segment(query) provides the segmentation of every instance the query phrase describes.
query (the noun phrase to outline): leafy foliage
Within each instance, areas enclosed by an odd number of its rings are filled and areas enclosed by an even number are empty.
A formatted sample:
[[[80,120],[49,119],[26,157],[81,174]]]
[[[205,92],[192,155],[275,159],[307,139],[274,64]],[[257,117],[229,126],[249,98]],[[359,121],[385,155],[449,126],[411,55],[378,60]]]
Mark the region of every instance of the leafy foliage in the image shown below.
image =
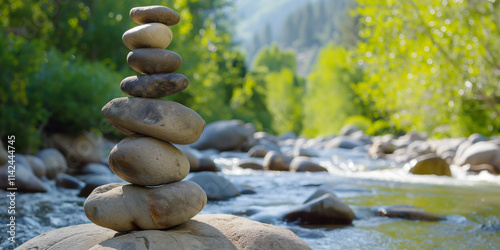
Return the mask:
[[[489,135],[500,133],[500,94],[498,84],[500,73],[498,58],[500,52],[499,3],[492,1],[440,1],[436,0],[408,1],[358,0],[362,24],[360,34],[362,41],[359,46],[358,55],[367,75],[364,81],[358,85],[357,91],[366,101],[370,101],[381,114],[390,118],[398,129],[433,132],[435,128],[447,128],[442,135],[453,136],[467,135],[477,131]]]
[[[363,114],[364,109],[360,98],[354,93],[353,88],[362,78],[362,72],[353,58],[352,52],[340,47],[330,44],[329,46],[321,50],[317,61],[308,79],[306,91],[304,99],[304,126],[303,135],[310,136],[337,134],[344,125],[347,118],[354,115]]]

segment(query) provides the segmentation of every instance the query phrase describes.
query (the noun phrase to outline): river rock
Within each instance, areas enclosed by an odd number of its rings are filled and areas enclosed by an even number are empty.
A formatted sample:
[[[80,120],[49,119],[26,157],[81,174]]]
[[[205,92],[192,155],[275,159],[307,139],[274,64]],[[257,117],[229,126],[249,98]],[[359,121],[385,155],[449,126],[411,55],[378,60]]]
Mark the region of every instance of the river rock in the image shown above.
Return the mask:
[[[350,124],[348,125],[344,125],[346,126],[342,127],[339,133],[342,136],[348,136],[352,134],[357,131],[359,131],[359,128],[355,125]]]
[[[172,51],[162,49],[148,48],[140,48],[132,51],[127,55],[127,62],[131,68],[140,73],[147,75],[153,74],[172,73],[178,70],[182,64],[182,58],[176,53]]]
[[[195,142],[200,136],[205,126],[205,121],[194,111],[178,103],[170,101],[132,97],[124,97],[120,98],[116,98],[112,100],[101,109],[104,116],[117,130],[126,135],[141,134],[152,137],[172,143],[183,144],[189,144]]]
[[[376,213],[378,216],[394,218],[401,218],[411,220],[435,221],[443,220],[441,217],[427,213],[417,208],[412,206],[402,205],[394,205],[396,206],[383,207],[379,208]]]
[[[290,171],[295,172],[328,172],[328,170],[312,160],[311,159],[310,157],[302,156],[297,156],[299,157],[294,157],[290,164]]]
[[[117,176],[126,181],[135,184],[145,186],[153,186],[180,181],[188,175],[190,169],[188,160],[181,151],[171,144],[151,137],[137,136],[130,136],[119,142],[111,151],[109,157],[109,167]]]
[[[96,188],[89,196],[84,204],[85,215],[93,222],[98,225],[122,232],[126,231],[139,230],[164,229],[178,225],[187,221],[201,211],[206,204],[207,198],[200,186],[193,182],[189,181],[182,181],[151,188],[134,185],[126,185],[113,183]]]
[[[169,73],[171,74],[156,74],[152,75],[130,76],[122,80],[121,85],[120,83],[121,90],[125,93],[135,97],[155,98],[159,98],[175,94],[187,88],[189,84],[188,78],[181,74]]]
[[[15,178],[14,185],[10,185],[8,177],[9,175],[8,170],[12,170],[14,168],[8,168],[10,164],[0,167],[0,189],[7,190],[7,188],[17,188],[17,192],[35,193],[40,192],[48,192],[48,187],[43,181],[36,177],[29,166],[23,166],[20,164],[15,164]]]
[[[478,133],[474,133],[469,136],[466,141],[462,142],[458,147],[456,153],[456,157],[461,156],[468,147],[478,142],[483,141],[487,141],[487,138],[482,135]]]
[[[26,155],[25,157],[32,169],[34,174],[39,178],[42,178],[46,176],[46,171],[44,162],[39,158],[35,156],[31,155]]]
[[[500,174],[499,170],[498,170],[493,166],[489,164],[479,164],[481,165],[476,165],[470,166],[468,170],[467,170],[469,173],[473,173],[478,174],[482,171],[486,171],[490,173],[491,174]]]
[[[261,170],[265,169],[263,168],[265,167],[260,164],[253,162],[243,162],[239,164],[239,167],[245,169]]]
[[[102,161],[103,156],[102,152],[103,144],[103,138],[101,132],[86,132],[77,135],[58,133],[56,133],[50,136],[46,142],[47,146],[57,149],[64,155],[68,166],[72,168],[79,168],[88,163],[94,162],[98,163]]]
[[[463,165],[467,164],[474,165],[489,164],[500,170],[500,146],[490,142],[486,141],[480,141],[466,148],[462,154],[456,156],[455,160],[455,164],[459,165]]]
[[[291,222],[297,222],[304,225],[347,225],[351,224],[354,217],[354,213],[349,206],[348,206],[335,196],[329,193],[327,193],[300,206],[290,211],[285,215],[284,220]]]
[[[254,157],[261,158],[266,157],[264,156],[268,153],[268,149],[265,146],[261,145],[255,145],[247,152],[249,157]]]
[[[199,167],[197,171],[200,172],[205,171],[214,172],[218,172],[220,171],[218,167],[217,167],[215,163],[211,158],[206,156],[203,156],[199,158]]]
[[[82,224],[71,226],[61,228],[44,233],[29,240],[17,248],[15,248],[21,250],[44,249],[89,249],[103,241],[104,241],[113,237],[119,233],[110,229],[98,226],[92,223],[85,224]]]
[[[134,231],[125,234],[121,234],[113,230],[90,223],[61,228],[40,235],[26,242],[17,249],[21,250],[30,249],[133,249],[139,250],[154,249],[262,249],[279,250],[283,249],[298,250],[304,250],[311,249],[303,240],[289,230],[276,226],[261,223],[237,216],[221,214],[205,215],[196,216],[187,222],[168,230],[152,230]]]
[[[226,200],[233,197],[239,196],[240,192],[236,186],[231,182],[222,176],[212,172],[201,172],[192,175],[189,180],[198,184],[205,192],[207,196],[208,200],[214,201],[221,200]]]
[[[123,34],[122,39],[127,48],[131,50],[142,48],[155,48],[164,49],[168,47],[172,40],[173,35],[171,29],[167,25],[160,23],[147,23],[133,28],[128,30]]]
[[[93,191],[95,189],[100,186],[106,185],[114,182],[115,181],[112,177],[108,176],[102,176],[96,175],[98,176],[93,176],[87,179],[84,186],[80,191],[80,192],[77,197],[88,197]]]
[[[334,196],[335,197],[337,197],[332,187],[327,185],[321,185],[316,191],[307,198],[304,202],[304,204],[310,202],[310,201],[318,198],[326,194],[330,194]]]
[[[56,177],[59,173],[63,173],[68,169],[66,160],[61,152],[56,149],[52,148],[47,148],[38,152],[35,156],[36,156],[42,160],[45,166],[46,174],[47,178],[52,179],[56,178]]]
[[[268,170],[281,171],[288,171],[289,169],[289,165],[285,160],[283,154],[277,151],[272,150],[268,152],[264,158],[263,165],[264,165],[264,169]]]
[[[252,128],[245,124],[240,120],[221,120],[208,124],[201,135],[199,140],[191,145],[194,148],[201,150],[212,148],[222,151],[233,150],[237,150],[240,145],[250,136],[255,132]]]
[[[326,143],[325,148],[328,149],[337,148],[352,149],[358,147],[364,146],[366,144],[362,142],[362,141],[351,138],[347,136],[339,136],[332,139]]]
[[[89,163],[77,171],[76,170],[76,174],[81,175],[107,175],[112,174],[112,172],[107,165],[106,165],[99,163]]]
[[[409,170],[412,174],[423,175],[433,175],[448,176],[452,176],[449,164],[445,160],[438,156],[434,154],[429,154],[418,157],[410,162],[409,165],[410,169]]]
[[[8,156],[7,150],[4,147],[2,142],[0,140],[0,165],[3,165],[7,163],[9,159]]]
[[[190,172],[196,172],[199,170],[200,166],[199,154],[196,149],[191,148],[189,145],[183,145],[177,144],[179,145],[173,145],[176,147],[184,154],[188,161],[190,166]]]
[[[76,178],[70,175],[62,173],[61,173],[56,177],[55,182],[56,187],[59,187],[69,189],[80,189],[84,187],[85,185],[83,182]]]
[[[157,5],[151,6],[135,7],[130,10],[129,15],[133,21],[139,24],[143,24],[156,22],[164,24],[170,26],[174,25],[178,23],[180,19],[180,15],[176,12],[168,7]]]

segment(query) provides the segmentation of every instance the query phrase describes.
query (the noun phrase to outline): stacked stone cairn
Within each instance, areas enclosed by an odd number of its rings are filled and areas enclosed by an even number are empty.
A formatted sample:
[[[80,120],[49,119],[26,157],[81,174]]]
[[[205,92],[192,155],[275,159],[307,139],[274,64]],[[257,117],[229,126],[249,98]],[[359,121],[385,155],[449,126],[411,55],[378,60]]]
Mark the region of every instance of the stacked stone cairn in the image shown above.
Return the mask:
[[[162,6],[147,6],[130,9],[130,18],[140,25],[125,32],[122,38],[125,45],[132,50],[127,57],[127,63],[136,71],[144,75],[127,77],[121,83],[121,90],[132,96],[113,99],[102,108],[103,115],[117,130],[128,136],[117,144],[109,154],[109,168],[120,178],[132,184],[127,185],[114,183],[101,186],[95,189],[85,201],[84,208],[86,216],[95,224],[118,231],[165,229],[188,221],[202,210],[207,200],[206,193],[194,182],[182,180],[188,175],[190,167],[186,156],[172,144],[190,144],[198,140],[205,126],[205,121],[194,111],[176,102],[156,99],[180,92],[188,86],[189,80],[183,75],[173,73],[182,65],[182,59],[176,52],[165,50],[172,40],[172,32],[169,26],[177,24],[180,18],[179,14],[169,8]]]

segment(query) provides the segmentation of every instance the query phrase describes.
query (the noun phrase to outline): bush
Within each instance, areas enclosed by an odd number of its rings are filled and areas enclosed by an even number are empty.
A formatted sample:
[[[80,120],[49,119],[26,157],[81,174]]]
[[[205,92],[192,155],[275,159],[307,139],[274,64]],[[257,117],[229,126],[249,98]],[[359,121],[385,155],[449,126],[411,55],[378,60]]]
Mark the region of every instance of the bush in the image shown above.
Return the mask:
[[[0,45],[3,49],[0,53],[0,64],[2,68],[0,75],[1,82],[0,97],[1,110],[0,133],[3,138],[12,134],[16,136],[16,152],[24,152],[35,151],[41,144],[41,136],[43,131],[54,131],[72,133],[98,126],[103,117],[99,109],[111,99],[119,95],[119,84],[122,77],[117,73],[110,70],[100,63],[89,63],[79,58],[77,53],[61,53],[54,49],[48,48],[42,41],[36,40],[28,41],[21,37],[12,34],[6,35],[0,34]]]

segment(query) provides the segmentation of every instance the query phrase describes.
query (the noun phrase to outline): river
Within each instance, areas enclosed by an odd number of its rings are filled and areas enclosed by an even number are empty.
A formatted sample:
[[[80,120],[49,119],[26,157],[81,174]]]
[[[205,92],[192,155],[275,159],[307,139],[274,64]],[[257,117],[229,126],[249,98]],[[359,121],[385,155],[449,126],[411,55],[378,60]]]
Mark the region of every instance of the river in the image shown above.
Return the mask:
[[[257,158],[250,159],[243,153],[224,153],[211,156],[226,178],[238,185],[248,185],[254,189],[255,194],[243,195],[224,201],[209,201],[201,214],[225,213],[237,215],[291,229],[315,249],[500,249],[500,176],[494,176],[482,171],[479,175],[469,175],[460,167],[451,165],[453,177],[437,176],[421,176],[408,174],[404,167],[385,160],[372,160],[365,153],[339,149],[319,152],[320,157],[314,158],[330,172],[314,173],[299,173],[264,171],[242,169],[237,166],[240,160],[262,162]],[[8,241],[7,225],[10,216],[7,212],[7,193],[0,193],[0,217],[3,228],[0,234],[0,249],[11,249],[40,234],[61,227],[90,222],[85,216],[83,210],[84,198],[77,197],[78,191],[56,188],[53,182],[49,182],[52,188],[48,193],[16,194],[16,240],[14,244]],[[307,199],[320,185],[328,185],[332,187],[339,198],[354,210],[356,218],[350,226],[334,228],[306,228],[280,221],[284,214]],[[445,218],[439,222],[418,221],[374,216],[374,211],[380,207],[392,205],[411,205]]]

